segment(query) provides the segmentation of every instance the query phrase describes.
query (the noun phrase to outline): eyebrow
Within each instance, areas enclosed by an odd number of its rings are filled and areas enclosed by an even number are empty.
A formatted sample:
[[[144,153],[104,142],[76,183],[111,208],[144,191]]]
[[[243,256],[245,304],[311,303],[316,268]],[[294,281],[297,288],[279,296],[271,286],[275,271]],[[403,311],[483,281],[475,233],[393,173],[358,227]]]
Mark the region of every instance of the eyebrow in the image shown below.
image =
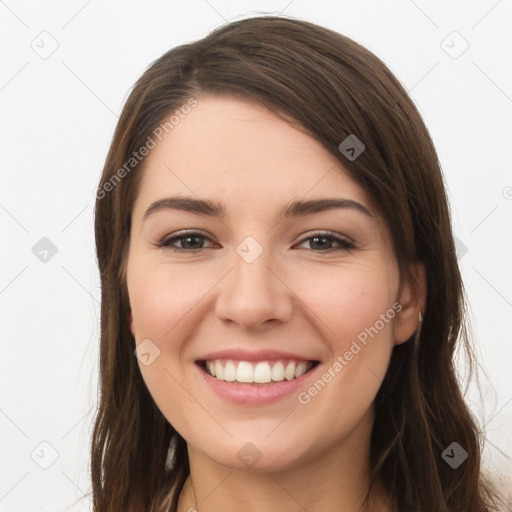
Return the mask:
[[[296,200],[284,206],[280,212],[279,219],[285,218],[309,215],[325,211],[336,209],[348,209],[356,211],[370,217],[374,216],[364,205],[352,199],[338,198],[320,198],[322,199],[304,200]],[[175,195],[153,202],[144,213],[143,220],[145,220],[154,213],[164,210],[171,209],[175,209],[195,213],[195,214],[221,218],[226,216],[226,211],[222,204],[215,201],[205,200],[187,196]]]

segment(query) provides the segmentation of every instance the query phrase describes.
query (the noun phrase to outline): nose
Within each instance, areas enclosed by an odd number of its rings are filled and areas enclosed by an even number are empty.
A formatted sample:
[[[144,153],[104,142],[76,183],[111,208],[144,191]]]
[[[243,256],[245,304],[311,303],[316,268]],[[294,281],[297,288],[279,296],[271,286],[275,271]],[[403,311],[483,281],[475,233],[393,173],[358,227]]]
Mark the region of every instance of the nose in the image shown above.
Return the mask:
[[[294,295],[280,274],[272,269],[272,263],[271,258],[267,256],[270,251],[264,251],[255,261],[249,263],[237,254],[233,259],[233,268],[223,280],[219,283],[220,289],[216,302],[215,310],[218,318],[227,322],[233,322],[245,330],[258,329],[273,326],[278,323],[288,321],[292,315]]]

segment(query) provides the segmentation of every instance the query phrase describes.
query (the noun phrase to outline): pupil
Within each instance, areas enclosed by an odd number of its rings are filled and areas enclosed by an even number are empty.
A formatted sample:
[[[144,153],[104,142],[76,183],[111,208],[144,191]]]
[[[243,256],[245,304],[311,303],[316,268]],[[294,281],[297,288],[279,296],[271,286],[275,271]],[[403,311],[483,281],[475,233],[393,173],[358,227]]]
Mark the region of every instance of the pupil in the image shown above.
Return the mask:
[[[313,244],[317,244],[318,239],[319,240],[321,240],[325,241],[329,239],[326,237],[313,237]],[[322,245],[321,242],[320,245]],[[320,248],[322,248],[321,246]],[[325,248],[324,246],[323,248]]]
[[[195,240],[195,241],[199,240],[200,237],[187,237],[183,240],[185,240],[185,244],[188,245],[190,240]],[[192,244],[193,245],[194,245],[193,241]],[[192,248],[194,248],[193,246]]]

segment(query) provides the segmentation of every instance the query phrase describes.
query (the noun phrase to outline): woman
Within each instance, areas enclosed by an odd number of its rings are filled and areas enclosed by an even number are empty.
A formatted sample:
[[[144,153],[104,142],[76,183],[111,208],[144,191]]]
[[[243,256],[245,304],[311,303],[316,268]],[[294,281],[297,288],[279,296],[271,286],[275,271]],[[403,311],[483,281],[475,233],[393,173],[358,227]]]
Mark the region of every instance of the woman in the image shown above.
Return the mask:
[[[100,381],[101,397],[92,443],[91,465],[95,511],[300,511],[498,511],[499,495],[484,477],[480,457],[480,433],[462,396],[452,359],[459,338],[471,362],[471,349],[464,330],[464,298],[440,167],[428,131],[403,87],[376,56],[344,36],[304,21],[269,16],[241,20],[221,27],[202,40],[172,49],[152,64],[136,84],[122,112],[98,188],[95,228],[102,289]]]

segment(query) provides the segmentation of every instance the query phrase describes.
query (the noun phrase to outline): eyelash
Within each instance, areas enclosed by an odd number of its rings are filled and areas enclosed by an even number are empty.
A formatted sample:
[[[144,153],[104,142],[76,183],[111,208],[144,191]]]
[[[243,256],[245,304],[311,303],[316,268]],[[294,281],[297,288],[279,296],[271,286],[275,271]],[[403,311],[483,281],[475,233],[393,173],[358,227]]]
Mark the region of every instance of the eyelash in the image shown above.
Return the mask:
[[[305,249],[310,251],[322,253],[339,252],[337,251],[347,250],[349,251],[355,248],[354,244],[346,239],[338,236],[334,233],[330,232],[314,232],[297,243],[301,244],[314,238],[323,238],[332,240],[341,246],[337,248],[332,248],[325,250]],[[187,253],[195,253],[208,248],[192,249],[187,249],[171,246],[172,243],[187,238],[202,238],[208,240],[210,239],[201,233],[192,231],[193,232],[184,232],[179,235],[165,238],[155,244],[158,247],[165,249],[169,249],[174,252]]]

